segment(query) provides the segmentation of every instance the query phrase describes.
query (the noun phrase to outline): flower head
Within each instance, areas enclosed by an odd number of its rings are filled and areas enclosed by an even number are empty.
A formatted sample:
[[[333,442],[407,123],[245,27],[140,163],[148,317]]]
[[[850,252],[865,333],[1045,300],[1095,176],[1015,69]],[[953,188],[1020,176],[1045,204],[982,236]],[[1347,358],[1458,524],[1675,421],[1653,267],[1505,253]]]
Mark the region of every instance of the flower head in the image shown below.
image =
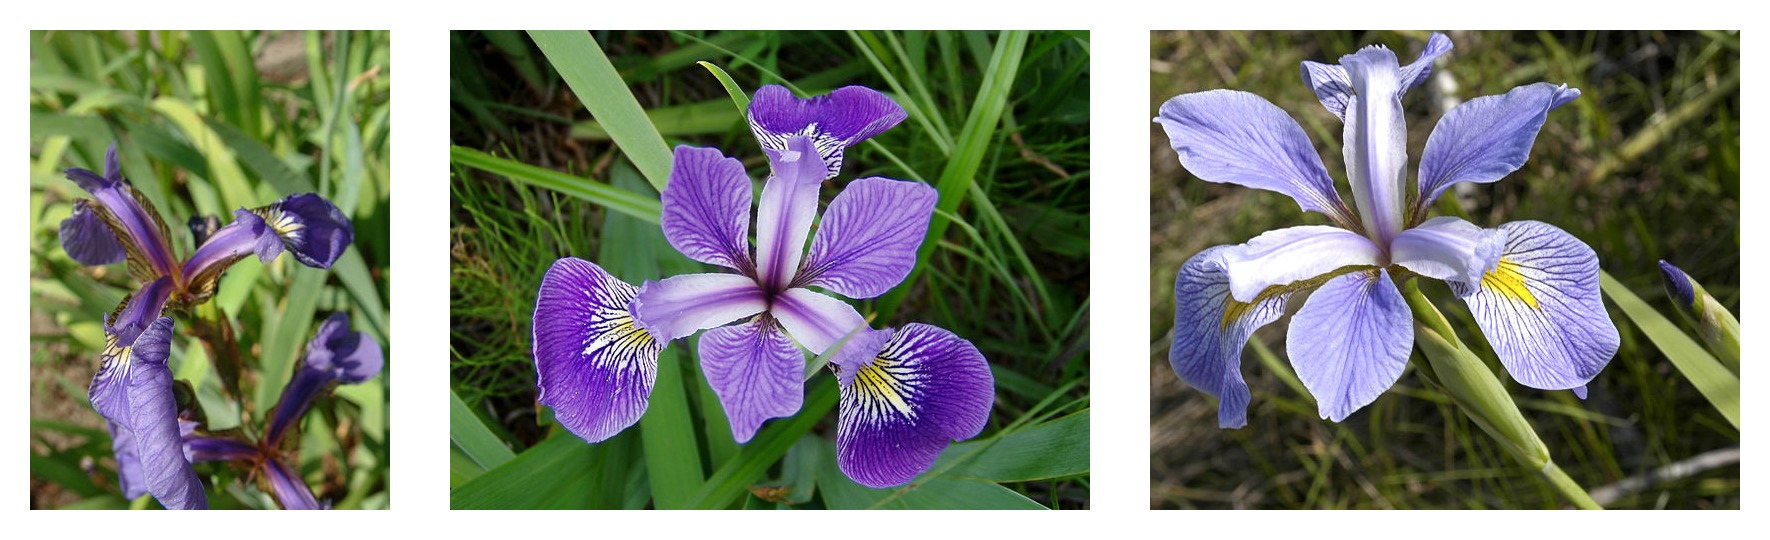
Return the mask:
[[[265,436],[269,446],[275,446],[282,438],[288,427],[303,417],[315,398],[334,383],[347,384],[358,384],[380,373],[384,363],[384,356],[378,342],[361,332],[351,331],[348,314],[341,312],[332,314],[320,325],[270,415]]]
[[[106,326],[107,340],[102,363],[91,384],[89,394],[93,406],[106,420],[112,435],[121,481],[126,495],[137,496],[149,492],[165,507],[171,509],[202,509],[208,506],[202,486],[183,450],[172,376],[168,364],[173,323],[171,318],[160,316],[151,294],[132,296]]]
[[[1241,245],[1212,247],[1186,261],[1177,277],[1174,340],[1169,359],[1182,380],[1220,398],[1220,425],[1244,426],[1249,392],[1239,373],[1240,350],[1254,330],[1279,318],[1291,293],[1314,290],[1291,322],[1286,341],[1291,363],[1327,418],[1338,421],[1372,401],[1399,378],[1412,348],[1412,316],[1396,282],[1419,275],[1445,281],[1468,305],[1504,365],[1518,382],[1540,389],[1576,389],[1593,379],[1613,355],[1620,341],[1598,295],[1596,254],[1579,240],[1551,225],[1523,220],[1489,230],[1453,217],[1425,218],[1433,200],[1457,182],[1494,182],[1522,166],[1547,113],[1579,96],[1578,90],[1543,82],[1519,87],[1505,94],[1472,99],[1447,113],[1434,129],[1421,156],[1415,191],[1408,193],[1406,131],[1400,98],[1427,78],[1434,60],[1452,49],[1448,38],[1435,33],[1419,59],[1404,67],[1389,49],[1374,45],[1341,58],[1338,66],[1304,61],[1302,76],[1326,108],[1344,121],[1344,159],[1357,213],[1344,203],[1302,128],[1279,108],[1253,94],[1222,89],[1178,96],[1165,103],[1155,121],[1163,126],[1184,167],[1202,180],[1273,190],[1289,195],[1305,210],[1325,214],[1336,226],[1302,226],[1269,231]]]

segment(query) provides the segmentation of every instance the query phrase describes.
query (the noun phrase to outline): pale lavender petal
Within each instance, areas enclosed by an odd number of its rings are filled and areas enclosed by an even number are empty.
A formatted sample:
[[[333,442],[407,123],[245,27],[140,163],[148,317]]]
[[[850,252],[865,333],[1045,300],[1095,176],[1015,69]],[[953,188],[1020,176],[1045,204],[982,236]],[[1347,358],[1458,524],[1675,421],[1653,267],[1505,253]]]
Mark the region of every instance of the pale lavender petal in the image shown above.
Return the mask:
[[[1265,99],[1251,93],[1226,90],[1214,90],[1176,96],[1163,104],[1155,121],[1163,126],[1183,166],[1202,181],[1227,183],[1280,192],[1293,198],[1303,210],[1320,212],[1341,223],[1350,224],[1355,222],[1334,188],[1333,182],[1304,131],[1289,115]]]
[[[925,237],[938,196],[934,187],[920,182],[875,178],[856,179],[831,201],[813,238],[806,261],[806,270],[798,277],[797,282],[825,288],[851,298],[872,298],[883,294],[901,282],[914,267],[917,251]]]
[[[772,174],[764,185],[756,216],[756,249],[757,282],[770,291],[781,291],[791,282],[803,256],[807,237],[818,206],[819,191],[823,178],[821,168],[816,160],[811,140],[804,137],[791,137],[785,150],[768,150]]]
[[[1214,246],[1192,257],[1182,266],[1176,278],[1174,289],[1176,307],[1172,342],[1169,353],[1170,364],[1182,381],[1219,399],[1219,426],[1225,428],[1238,428],[1246,425],[1246,411],[1250,401],[1250,392],[1239,370],[1243,348],[1253,331],[1282,317],[1290,292],[1285,292],[1267,296],[1251,303],[1238,302],[1229,294],[1229,279],[1217,257],[1231,246]]]
[[[1492,183],[1519,168],[1528,160],[1530,150],[1550,111],[1571,101],[1581,95],[1578,89],[1547,83],[1536,83],[1515,88],[1503,95],[1485,96],[1467,101],[1448,112],[1433,129],[1421,157],[1419,173],[1419,207],[1427,207],[1450,186],[1460,182]]]
[[[748,231],[753,188],[742,164],[736,159],[724,156],[719,149],[676,146],[669,182],[662,194],[661,226],[665,236],[677,250],[691,259],[744,272],[752,271],[748,241]]]
[[[125,427],[114,421],[107,421],[107,426],[113,441],[113,451],[119,475],[119,486],[126,499],[134,499],[148,493],[141,463],[136,448],[136,444],[133,434]]]
[[[127,421],[123,423],[133,434],[147,490],[167,509],[206,509],[207,505],[204,489],[184,453],[171,372],[167,364],[173,320],[163,316],[136,340],[123,381],[128,405]]]
[[[1425,48],[1416,60],[1400,70],[1401,79],[1405,86],[1404,91],[1418,86],[1426,82],[1431,73],[1434,61],[1440,56],[1452,50],[1453,45],[1447,36],[1441,33],[1433,33],[1426,44]]]
[[[637,294],[637,289],[613,277],[591,262],[569,257],[557,260],[544,276],[537,297],[533,322],[533,355],[535,359],[540,404],[553,407],[557,422],[579,437],[593,443],[604,441],[637,422],[643,415],[656,379],[658,355],[663,346],[638,325],[627,309]]]
[[[285,510],[316,510],[323,509],[297,472],[277,459],[266,460],[262,470],[273,494]]]
[[[710,386],[720,401],[728,418],[734,439],[740,443],[748,442],[766,419],[793,415],[802,406],[805,357],[776,325],[762,317],[743,324],[716,328],[703,333],[699,343],[701,365]]]
[[[1499,226],[1508,238],[1498,265],[1473,287],[1451,283],[1453,290],[1468,303],[1470,310],[1498,357],[1515,380],[1527,386],[1547,390],[1573,389],[1588,384],[1606,366],[1620,346],[1620,337],[1604,306],[1599,286],[1599,269],[1595,252],[1578,239],[1551,225],[1533,221],[1518,221]]]
[[[842,371],[856,371],[842,383],[837,434],[838,465],[845,475],[862,485],[879,488],[904,484],[928,469],[951,441],[973,438],[986,426],[994,397],[994,382],[987,361],[970,342],[942,328],[913,322],[896,331],[872,361],[855,368],[842,365]]]
[[[1355,201],[1366,231],[1380,243],[1386,244],[1404,228],[1405,172],[1407,157],[1405,120],[1401,106],[1401,97],[1405,90],[1395,55],[1385,47],[1367,47],[1356,54],[1344,56],[1341,60],[1355,94],[1348,106],[1345,117],[1343,153]]]
[[[127,255],[124,248],[118,241],[116,236],[91,207],[92,201],[88,199],[76,199],[71,215],[62,221],[59,227],[59,238],[64,250],[74,260],[88,266],[101,266],[123,261]]]
[[[869,88],[858,86],[842,87],[828,94],[804,99],[796,98],[791,91],[781,85],[768,85],[757,89],[748,108],[752,131],[765,149],[790,150],[787,140],[793,137],[805,137],[812,140],[825,166],[824,179],[836,177],[842,164],[844,149],[889,129],[907,118],[905,111],[889,97]]]
[[[1410,309],[1385,269],[1349,273],[1330,280],[1312,293],[1291,320],[1286,339],[1286,348],[1292,365],[1301,381],[1316,399],[1321,417],[1338,422],[1373,401],[1396,382],[1404,369],[1413,344],[1413,328]]]
[[[1339,65],[1304,61],[1302,65],[1302,74],[1305,82],[1316,94],[1323,106],[1336,116],[1342,119],[1354,93],[1346,68]],[[1400,69],[1400,80],[1405,82],[1404,91],[1424,83],[1431,72],[1434,60],[1452,49],[1452,42],[1441,33],[1433,33],[1421,55],[1414,62]]]
[[[1572,391],[1579,399],[1583,400],[1587,399],[1588,395],[1587,387],[1584,385],[1580,386],[1572,389]]]
[[[1319,276],[1347,266],[1380,266],[1384,258],[1381,248],[1363,236],[1341,228],[1317,225],[1286,228],[1266,232],[1243,244],[1223,249],[1218,256],[1230,281],[1229,286],[1234,299],[1246,303],[1251,302],[1268,287],[1285,285]]]
[[[328,269],[352,243],[354,234],[352,224],[343,212],[325,198],[312,193],[289,195],[269,206],[252,210],[269,224],[282,240],[289,253],[305,266]]]
[[[1497,263],[1507,237],[1499,229],[1484,229],[1461,219],[1445,216],[1431,219],[1398,235],[1391,244],[1391,261],[1424,276],[1447,281],[1458,281],[1470,286],[1478,284],[1482,276]]]
[[[659,281],[648,281],[640,288],[629,309],[640,327],[650,332],[655,340],[662,343],[690,335],[699,330],[720,326],[768,309],[768,298],[750,277],[733,274],[688,274],[675,276]]]
[[[793,339],[815,354],[821,354],[829,347],[858,328],[866,326],[866,322],[852,306],[839,299],[802,288],[794,288],[777,295],[769,311]]]

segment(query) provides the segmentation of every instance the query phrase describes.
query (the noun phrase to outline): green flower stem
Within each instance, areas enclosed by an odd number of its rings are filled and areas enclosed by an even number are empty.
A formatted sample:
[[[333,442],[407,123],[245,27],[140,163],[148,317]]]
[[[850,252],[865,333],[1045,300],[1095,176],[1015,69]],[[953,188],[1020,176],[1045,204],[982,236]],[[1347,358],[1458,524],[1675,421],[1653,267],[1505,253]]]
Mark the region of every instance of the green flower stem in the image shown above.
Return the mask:
[[[1602,509],[1588,493],[1554,463],[1547,447],[1529,424],[1500,381],[1480,358],[1458,339],[1448,321],[1419,289],[1417,281],[1409,281],[1405,295],[1416,319],[1416,341],[1428,360],[1432,371],[1444,391],[1452,397],[1466,415],[1492,437],[1521,464],[1537,472],[1572,504],[1581,509]]]

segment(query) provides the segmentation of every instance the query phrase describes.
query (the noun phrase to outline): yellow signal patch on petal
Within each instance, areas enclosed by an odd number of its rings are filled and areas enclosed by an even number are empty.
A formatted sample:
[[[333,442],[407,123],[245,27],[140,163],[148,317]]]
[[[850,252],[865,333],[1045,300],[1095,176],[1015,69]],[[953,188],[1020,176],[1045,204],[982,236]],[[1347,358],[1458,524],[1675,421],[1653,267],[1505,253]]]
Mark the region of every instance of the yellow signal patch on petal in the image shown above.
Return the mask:
[[[1540,309],[1538,301],[1527,286],[1525,276],[1518,270],[1522,267],[1506,258],[1502,258],[1495,268],[1483,275],[1481,283],[1482,287],[1491,292],[1523,303],[1534,309]]]

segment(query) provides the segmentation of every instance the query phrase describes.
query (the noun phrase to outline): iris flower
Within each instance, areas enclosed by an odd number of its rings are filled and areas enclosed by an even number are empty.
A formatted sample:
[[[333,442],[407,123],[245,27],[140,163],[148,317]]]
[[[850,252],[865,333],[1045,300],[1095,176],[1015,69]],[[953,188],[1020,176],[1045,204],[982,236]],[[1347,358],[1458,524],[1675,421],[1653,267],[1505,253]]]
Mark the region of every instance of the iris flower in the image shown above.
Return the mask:
[[[1397,285],[1416,276],[1442,280],[1466,303],[1507,371],[1520,383],[1537,389],[1571,389],[1580,394],[1617,351],[1620,339],[1600,299],[1596,254],[1580,240],[1548,223],[1515,221],[1489,229],[1452,217],[1425,218],[1433,201],[1455,183],[1496,181],[1523,165],[1548,112],[1579,97],[1579,90],[1546,83],[1522,85],[1504,94],[1471,99],[1445,114],[1428,138],[1411,191],[1406,172],[1407,152],[1402,96],[1427,78],[1435,59],[1452,49],[1448,37],[1434,33],[1420,58],[1404,67],[1389,49],[1374,45],[1342,57],[1338,66],[1304,61],[1301,74],[1323,105],[1344,122],[1344,159],[1357,213],[1344,203],[1303,129],[1277,106],[1247,91],[1215,90],[1177,96],[1164,103],[1155,121],[1163,126],[1185,169],[1202,180],[1276,191],[1290,196],[1305,210],[1325,214],[1334,226],[1308,225],[1268,231],[1240,245],[1210,247],[1184,263],[1175,282],[1176,315],[1170,361],[1182,381],[1218,398],[1221,427],[1245,426],[1249,391],[1239,371],[1241,351],[1253,330],[1279,319],[1291,294],[1313,290],[1289,324],[1286,346],[1291,365],[1318,403],[1321,417],[1338,422],[1376,399],[1400,377],[1413,346],[1412,314]]]
[[[713,148],[676,147],[670,181],[662,195],[661,226],[668,241],[686,257],[730,271],[675,276],[634,288],[581,259],[561,258],[546,274],[537,300],[534,330],[541,403],[554,407],[563,426],[590,442],[600,442],[639,421],[655,380],[657,354],[666,343],[706,329],[699,342],[701,369],[726,412],[735,441],[748,442],[766,419],[794,415],[803,403],[806,357],[800,346],[816,356],[849,339],[831,363],[842,389],[838,450],[841,470],[862,484],[877,487],[904,484],[932,464],[935,455],[953,439],[968,439],[982,430],[993,398],[993,381],[984,358],[969,342],[935,326],[912,324],[897,330],[874,330],[848,302],[809,289],[814,286],[853,299],[876,298],[901,282],[911,272],[938,195],[927,184],[874,177],[853,180],[830,202],[814,235],[821,183],[839,172],[844,149],[898,124],[906,115],[890,98],[864,87],[845,87],[825,96],[799,100],[781,86],[758,89],[750,108],[750,125],[769,156],[771,173],[751,214],[753,187],[741,163]],[[753,216],[756,230],[753,251],[749,231]]]

